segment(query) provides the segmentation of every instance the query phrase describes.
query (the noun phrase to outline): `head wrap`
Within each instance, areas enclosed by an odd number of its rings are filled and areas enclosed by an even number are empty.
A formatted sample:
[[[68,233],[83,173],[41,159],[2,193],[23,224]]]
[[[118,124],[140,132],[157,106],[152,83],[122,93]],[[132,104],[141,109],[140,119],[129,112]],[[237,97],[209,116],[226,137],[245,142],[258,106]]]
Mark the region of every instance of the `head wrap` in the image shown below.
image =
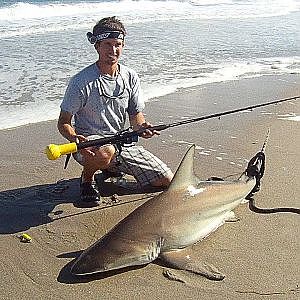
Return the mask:
[[[124,33],[120,31],[106,31],[101,33],[100,33],[96,35],[90,32],[87,33],[87,37],[90,43],[93,44],[94,44],[100,41],[107,39],[119,39],[124,40]]]

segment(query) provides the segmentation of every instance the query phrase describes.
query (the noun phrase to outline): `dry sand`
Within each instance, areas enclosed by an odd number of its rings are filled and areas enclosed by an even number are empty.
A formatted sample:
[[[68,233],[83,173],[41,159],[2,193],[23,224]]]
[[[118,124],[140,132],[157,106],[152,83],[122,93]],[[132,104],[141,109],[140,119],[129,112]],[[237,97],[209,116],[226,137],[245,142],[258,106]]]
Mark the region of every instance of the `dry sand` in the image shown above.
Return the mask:
[[[52,142],[59,143],[64,141],[57,132],[55,122],[47,122],[22,127],[11,130],[0,131],[0,162],[1,166],[0,181],[0,253],[0,299],[209,299],[300,299],[300,270],[299,213],[260,214],[249,210],[248,205],[242,205],[235,211],[241,220],[235,223],[227,223],[205,240],[193,246],[195,256],[218,267],[227,277],[221,282],[210,281],[199,276],[180,273],[187,283],[171,281],[163,277],[162,273],[165,267],[152,263],[144,267],[102,276],[75,278],[69,274],[70,265],[74,257],[109,230],[150,195],[136,194],[118,196],[119,204],[111,206],[103,204],[98,208],[78,208],[74,204],[78,198],[78,179],[81,169],[72,159],[67,170],[63,170],[64,160],[48,161],[43,153],[44,146]],[[194,143],[198,146],[195,161],[195,172],[202,180],[214,175],[222,177],[243,172],[249,158],[259,150],[264,140],[268,127],[272,128],[267,148],[267,165],[261,191],[255,196],[258,207],[299,207],[300,180],[300,127],[299,122],[277,119],[281,114],[292,113],[300,116],[300,99],[278,105],[186,126],[178,127],[164,131],[160,137],[140,142],[162,158],[175,170],[187,148],[187,143]],[[178,120],[264,102],[286,97],[300,95],[299,76],[291,76],[258,78],[208,85],[198,88],[186,90],[159,99],[147,105],[148,119],[156,124],[160,122],[169,123]],[[32,243],[21,243],[18,237],[24,231],[33,238]],[[105,200],[110,202],[110,196],[106,195]]]

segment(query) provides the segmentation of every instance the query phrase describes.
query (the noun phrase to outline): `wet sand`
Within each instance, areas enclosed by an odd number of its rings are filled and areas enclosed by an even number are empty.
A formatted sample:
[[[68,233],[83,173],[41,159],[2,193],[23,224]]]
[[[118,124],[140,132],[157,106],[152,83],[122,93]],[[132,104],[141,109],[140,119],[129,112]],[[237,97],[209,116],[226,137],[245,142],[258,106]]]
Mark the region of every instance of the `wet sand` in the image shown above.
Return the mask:
[[[262,214],[251,211],[246,203],[235,210],[240,222],[227,223],[203,241],[193,246],[195,257],[201,261],[209,262],[218,267],[227,277],[221,282],[214,282],[202,277],[178,271],[186,283],[171,281],[162,276],[165,266],[155,263],[139,268],[103,275],[75,278],[69,274],[70,264],[79,253],[107,232],[119,221],[154,193],[129,193],[117,196],[118,203],[112,202],[109,188],[103,198],[107,203],[97,208],[81,208],[74,205],[79,196],[78,181],[81,168],[72,159],[67,170],[63,170],[64,159],[48,161],[43,152],[48,143],[63,143],[64,139],[57,133],[55,120],[8,130],[0,131],[0,165],[0,242],[1,246],[0,269],[1,278],[0,299],[72,299],[80,297],[89,299],[298,299],[300,275],[299,269],[300,253],[299,231],[300,219],[297,213]],[[224,177],[235,176],[243,171],[249,159],[260,149],[269,127],[271,132],[266,151],[267,163],[261,191],[255,195],[257,206],[266,208],[289,207],[299,208],[300,180],[300,127],[299,122],[279,118],[285,114],[300,116],[300,99],[282,104],[196,123],[166,130],[158,137],[140,143],[163,159],[175,171],[190,143],[196,143],[195,172],[202,180],[212,176]],[[292,75],[249,79],[208,85],[180,91],[148,103],[146,109],[147,117],[153,124],[166,123],[256,104],[292,96],[300,95],[300,76]],[[21,243],[18,236],[26,231],[32,238],[32,243]]]

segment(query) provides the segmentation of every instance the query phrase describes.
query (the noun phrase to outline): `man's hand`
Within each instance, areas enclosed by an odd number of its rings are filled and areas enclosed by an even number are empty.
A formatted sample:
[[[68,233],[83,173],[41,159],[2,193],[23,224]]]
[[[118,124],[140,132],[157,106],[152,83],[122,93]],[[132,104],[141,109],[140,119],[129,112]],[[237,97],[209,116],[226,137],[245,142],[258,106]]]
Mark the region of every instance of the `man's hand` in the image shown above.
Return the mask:
[[[142,134],[140,136],[144,138],[150,138],[155,135],[159,135],[160,134],[159,132],[155,130],[151,130],[151,127],[153,127],[153,125],[147,122],[146,121],[143,113],[141,112],[140,112],[135,115],[128,116],[130,117],[130,123],[132,126],[133,130],[138,132],[142,132]]]
[[[72,135],[69,139],[70,142],[74,142],[78,144],[79,143],[86,141],[87,141],[87,138],[85,136],[81,135],[73,134],[75,135]]]
[[[143,122],[145,123],[142,123],[139,127],[138,131],[143,131],[142,135],[140,136],[147,139],[150,138],[155,135],[160,135],[160,132],[159,132],[155,130],[151,130],[151,127],[153,127],[153,125],[147,122]]]
[[[92,147],[88,147],[90,148],[85,148],[80,150],[80,152],[83,156],[88,157],[90,156],[93,157],[95,156],[95,150],[98,148]],[[71,139],[69,140],[72,142],[80,143],[84,142],[89,140],[84,136],[82,135],[73,135]]]

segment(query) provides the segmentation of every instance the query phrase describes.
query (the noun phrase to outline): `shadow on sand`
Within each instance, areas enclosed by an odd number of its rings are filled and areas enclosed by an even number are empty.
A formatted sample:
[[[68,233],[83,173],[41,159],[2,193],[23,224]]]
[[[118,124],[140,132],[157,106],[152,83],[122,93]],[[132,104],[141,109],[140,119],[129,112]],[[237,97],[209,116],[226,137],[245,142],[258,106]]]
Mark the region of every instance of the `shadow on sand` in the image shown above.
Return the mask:
[[[66,218],[92,211],[83,209],[94,207],[95,210],[105,209],[109,207],[116,206],[138,201],[145,200],[152,196],[151,192],[157,192],[154,190],[144,190],[131,188],[129,189],[116,185],[110,182],[102,182],[100,193],[102,197],[111,197],[104,203],[95,205],[95,203],[87,204],[80,202],[79,195],[79,179],[75,178],[67,180],[61,180],[56,183],[52,184],[39,185],[4,191],[0,192],[0,234],[11,234],[21,232],[40,225],[49,223],[54,220]],[[78,208],[84,208],[76,213],[68,215],[59,216],[64,212],[55,208],[62,203],[69,203]],[[113,198],[116,195],[120,196],[125,195],[136,195],[136,197],[131,197],[125,201]]]
[[[94,273],[96,274],[78,276],[72,274],[70,270],[75,260],[83,251],[76,251],[74,252],[64,253],[57,256],[59,258],[75,258],[65,265],[61,270],[57,278],[57,282],[68,284],[85,283],[97,280],[100,280],[131,271],[140,269],[146,267],[148,264],[133,266],[105,272],[101,273]],[[168,267],[169,269],[169,266],[158,258],[155,261],[151,262],[163,268]]]

